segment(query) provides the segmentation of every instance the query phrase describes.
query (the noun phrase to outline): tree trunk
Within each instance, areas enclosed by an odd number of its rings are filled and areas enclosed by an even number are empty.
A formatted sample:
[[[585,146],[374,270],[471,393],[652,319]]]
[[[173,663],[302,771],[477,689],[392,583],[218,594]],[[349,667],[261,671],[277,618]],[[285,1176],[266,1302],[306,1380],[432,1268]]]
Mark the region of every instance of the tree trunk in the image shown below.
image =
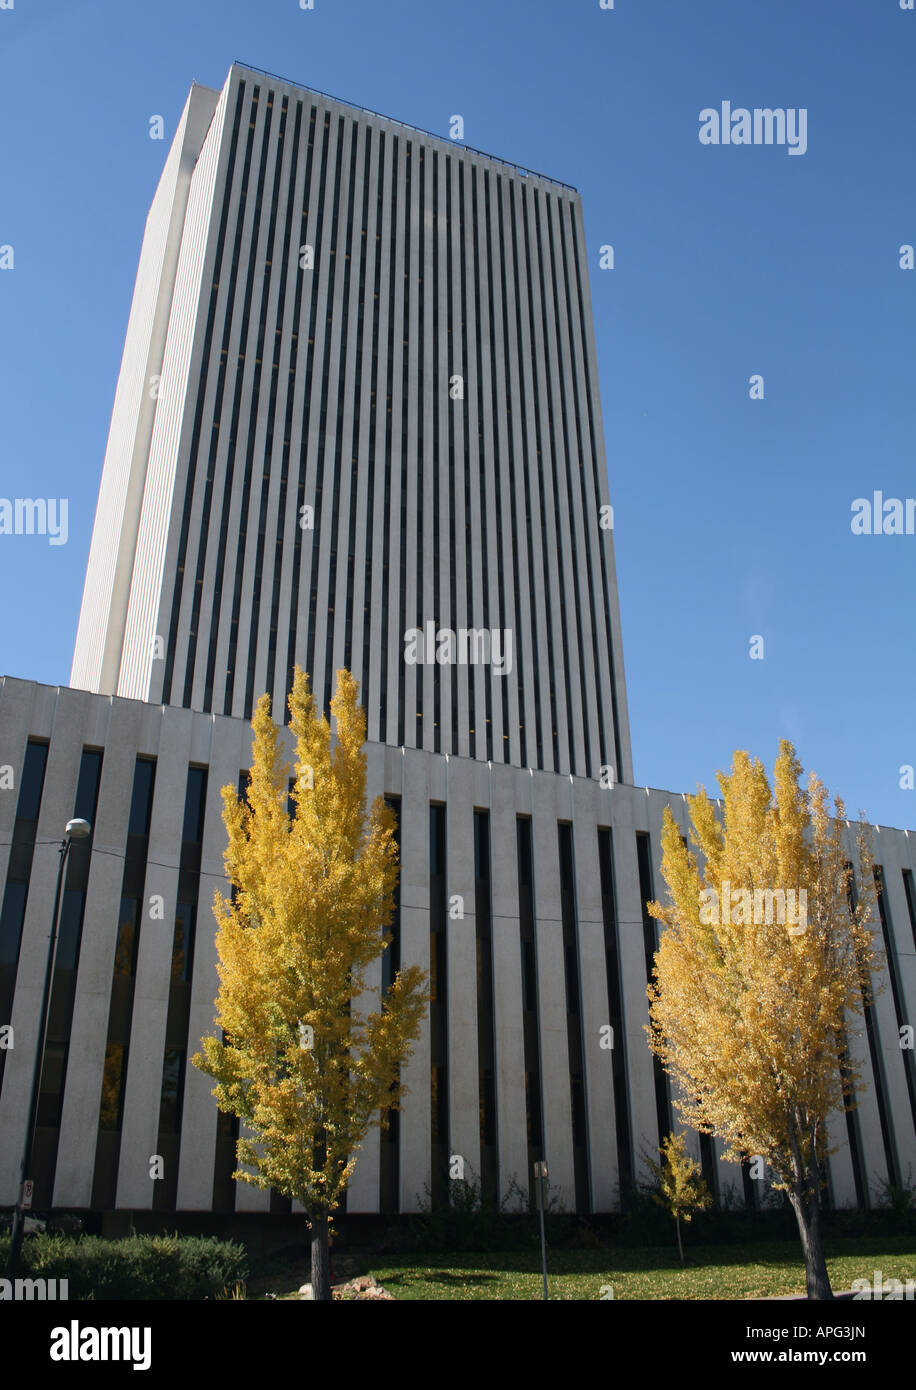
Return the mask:
[[[678,1244],[681,1264],[683,1268],[685,1262],[683,1248],[681,1238],[679,1217],[676,1217],[676,1224]]]
[[[311,1213],[311,1279],[313,1300],[331,1301],[331,1292],[328,1235],[329,1220],[327,1211]],[[323,1123],[319,1123],[315,1136],[313,1163],[318,1172],[324,1171],[327,1161],[326,1131]],[[324,1059],[320,1050],[316,1055],[319,1075],[323,1075]]]
[[[789,1196],[798,1224],[805,1262],[807,1299],[832,1300],[833,1295],[825,1260],[820,1219],[820,1207],[816,1173],[808,1175],[809,1182],[798,1181]]]
[[[326,1213],[313,1215],[311,1223],[311,1280],[313,1300],[330,1301],[332,1297],[330,1279],[328,1235],[328,1217]]]

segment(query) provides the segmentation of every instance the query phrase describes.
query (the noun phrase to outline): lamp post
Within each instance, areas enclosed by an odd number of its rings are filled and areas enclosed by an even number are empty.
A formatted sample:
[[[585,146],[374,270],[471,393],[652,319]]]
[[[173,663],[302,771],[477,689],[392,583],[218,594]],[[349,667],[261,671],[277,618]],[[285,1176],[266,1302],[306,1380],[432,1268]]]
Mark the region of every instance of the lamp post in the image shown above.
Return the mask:
[[[546,1161],[539,1161],[534,1163],[534,1174],[538,1187],[538,1203],[539,1207],[543,1281],[543,1293],[544,1301],[548,1299],[545,1228],[544,1207],[544,1184],[548,1176],[548,1169]]]
[[[42,1002],[39,1020],[28,1113],[16,1206],[14,1211],[6,1275],[8,1279],[15,1279],[24,1234],[25,1212],[31,1201],[29,1177],[32,1162],[41,1078],[47,1031],[64,871],[72,841],[86,839],[91,833],[91,825],[84,819],[76,818],[67,822],[64,838],[60,845],[60,854],[52,921],[49,936]]]

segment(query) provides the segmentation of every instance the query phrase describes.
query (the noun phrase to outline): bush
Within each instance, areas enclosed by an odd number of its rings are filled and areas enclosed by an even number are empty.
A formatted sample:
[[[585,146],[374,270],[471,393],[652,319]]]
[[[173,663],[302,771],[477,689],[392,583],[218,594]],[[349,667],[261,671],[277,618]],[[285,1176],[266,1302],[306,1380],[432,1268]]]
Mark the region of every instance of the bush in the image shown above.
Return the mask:
[[[221,1297],[247,1278],[247,1258],[243,1246],[211,1237],[180,1237],[176,1234],[132,1236],[118,1241],[109,1241],[96,1236],[73,1236],[61,1234],[37,1234],[24,1239],[19,1271],[23,1277],[67,1279],[70,1299],[159,1300],[197,1300]],[[0,1263],[7,1263],[9,1236],[0,1238]]]
[[[434,1206],[427,1187],[420,1214],[411,1218],[409,1232],[402,1235],[399,1249],[422,1251],[499,1251],[536,1249],[540,1246],[539,1220],[536,1210],[531,1209],[527,1194],[512,1176],[502,1202],[484,1195],[478,1175],[469,1169],[468,1179],[447,1179],[447,1202]],[[586,1239],[575,1216],[561,1210],[556,1194],[551,1194],[548,1185],[545,1215],[546,1236],[550,1245],[564,1245]]]
[[[898,1186],[889,1180],[877,1182],[877,1208],[883,1219],[880,1225],[890,1233],[910,1234],[916,1231],[916,1187],[912,1182],[912,1168]]]
[[[671,1242],[671,1219],[653,1199],[657,1184],[630,1182],[620,1184],[620,1213],[617,1223],[617,1240],[622,1246],[633,1245],[669,1246]]]

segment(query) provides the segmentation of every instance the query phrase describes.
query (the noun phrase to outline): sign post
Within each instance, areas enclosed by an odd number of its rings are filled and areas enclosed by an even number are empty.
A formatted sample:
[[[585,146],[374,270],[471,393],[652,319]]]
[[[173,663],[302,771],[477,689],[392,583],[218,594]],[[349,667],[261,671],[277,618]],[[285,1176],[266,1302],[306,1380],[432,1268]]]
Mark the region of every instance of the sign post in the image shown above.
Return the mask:
[[[548,1169],[546,1161],[539,1161],[534,1163],[534,1174],[537,1184],[541,1242],[543,1282],[543,1293],[544,1301],[548,1298],[544,1204],[544,1184],[548,1177]]]

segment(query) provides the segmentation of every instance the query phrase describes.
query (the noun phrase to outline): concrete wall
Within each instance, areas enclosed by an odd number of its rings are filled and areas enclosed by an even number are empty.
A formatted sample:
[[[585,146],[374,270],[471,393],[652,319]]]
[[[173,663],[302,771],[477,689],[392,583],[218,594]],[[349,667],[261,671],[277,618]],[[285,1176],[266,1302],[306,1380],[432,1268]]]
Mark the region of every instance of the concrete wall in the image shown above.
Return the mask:
[[[125,625],[152,432],[162,384],[161,377],[189,191],[195,165],[218,100],[218,93],[195,84],[189,94],[147,219],[108,438],[71,673],[73,686],[111,694],[117,689]]]

